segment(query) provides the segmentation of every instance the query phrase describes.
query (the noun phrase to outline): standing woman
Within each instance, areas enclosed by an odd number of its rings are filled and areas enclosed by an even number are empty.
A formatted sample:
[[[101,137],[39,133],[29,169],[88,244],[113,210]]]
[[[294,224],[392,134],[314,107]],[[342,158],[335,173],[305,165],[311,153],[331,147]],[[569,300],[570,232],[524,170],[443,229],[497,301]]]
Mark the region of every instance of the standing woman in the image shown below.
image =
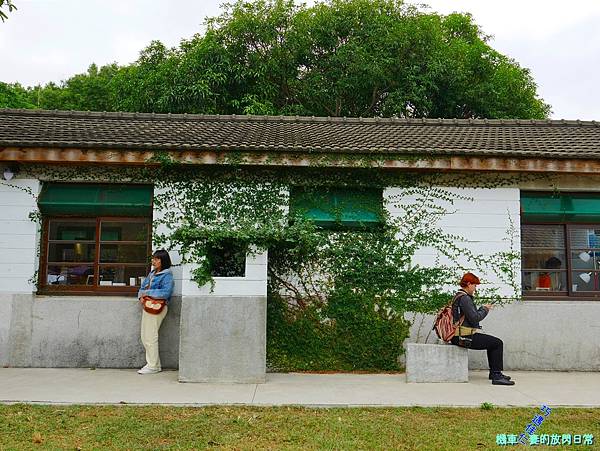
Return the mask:
[[[146,352],[146,360],[147,364],[138,371],[139,374],[153,374],[161,371],[161,364],[159,355],[158,336],[159,329],[168,309],[168,304],[174,288],[174,282],[171,270],[171,260],[167,251],[161,249],[154,252],[152,256],[152,265],[153,269],[143,281],[138,294],[138,298],[143,307],[141,326],[141,340]]]

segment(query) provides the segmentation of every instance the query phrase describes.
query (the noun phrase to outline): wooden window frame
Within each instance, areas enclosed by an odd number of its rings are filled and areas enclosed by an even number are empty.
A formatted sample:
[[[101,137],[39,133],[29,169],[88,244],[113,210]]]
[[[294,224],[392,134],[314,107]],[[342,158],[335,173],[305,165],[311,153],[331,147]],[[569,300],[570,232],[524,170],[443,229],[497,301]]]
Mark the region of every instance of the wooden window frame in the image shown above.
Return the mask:
[[[132,266],[139,267],[143,265],[135,263],[100,263],[100,256],[100,224],[105,221],[126,223],[127,222],[144,224],[147,228],[146,255],[150,255],[152,251],[152,219],[148,217],[136,217],[100,216],[96,217],[74,216],[44,216],[42,223],[41,251],[39,263],[38,294],[55,295],[127,295],[136,296],[140,286],[104,286],[96,285],[101,266]],[[94,272],[94,285],[51,285],[47,283],[47,276],[49,245],[49,223],[55,220],[70,222],[96,222],[95,239],[95,256],[93,264]],[[148,274],[151,265],[148,259],[145,273]],[[120,244],[132,244],[132,241],[124,241]]]
[[[600,223],[592,222],[547,222],[523,221],[521,224],[521,231],[524,226],[563,226],[565,240],[564,245],[565,257],[566,285],[567,283],[566,295],[562,292],[546,292],[533,294],[525,293],[522,289],[522,295],[525,300],[547,300],[550,298],[553,300],[575,300],[600,301],[600,291],[595,295],[588,292],[573,292],[572,287],[573,281],[571,263],[571,248],[572,250],[570,235],[571,230],[575,228],[600,228]],[[521,276],[525,271],[521,265]],[[523,252],[521,245],[521,255]],[[600,248],[596,251],[600,252]]]

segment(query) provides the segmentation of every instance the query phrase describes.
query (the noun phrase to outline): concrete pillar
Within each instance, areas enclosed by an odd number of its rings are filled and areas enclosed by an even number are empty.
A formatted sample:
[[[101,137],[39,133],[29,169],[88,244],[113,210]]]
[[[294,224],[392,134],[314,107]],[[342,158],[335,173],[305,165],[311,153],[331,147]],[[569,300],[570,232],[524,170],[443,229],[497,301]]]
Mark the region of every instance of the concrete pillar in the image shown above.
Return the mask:
[[[265,381],[266,369],[266,282],[267,252],[247,255],[245,277],[216,277],[212,292],[210,284],[200,287],[190,280],[191,266],[184,265],[183,270],[179,357],[179,382],[218,382],[261,383]]]

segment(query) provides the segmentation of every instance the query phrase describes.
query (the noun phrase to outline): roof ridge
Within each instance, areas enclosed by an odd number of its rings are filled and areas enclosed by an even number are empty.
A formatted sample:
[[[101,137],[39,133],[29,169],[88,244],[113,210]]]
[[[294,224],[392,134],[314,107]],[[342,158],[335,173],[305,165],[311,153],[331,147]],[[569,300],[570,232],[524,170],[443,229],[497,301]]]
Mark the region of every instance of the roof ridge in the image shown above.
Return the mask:
[[[0,116],[5,115],[39,116],[44,117],[93,118],[147,120],[195,121],[278,122],[361,124],[371,124],[384,125],[388,124],[401,125],[471,126],[548,126],[599,127],[600,121],[569,120],[561,119],[485,119],[431,118],[367,117],[336,117],[268,115],[235,115],[171,113],[117,112],[95,111],[24,109],[6,109],[0,108]]]

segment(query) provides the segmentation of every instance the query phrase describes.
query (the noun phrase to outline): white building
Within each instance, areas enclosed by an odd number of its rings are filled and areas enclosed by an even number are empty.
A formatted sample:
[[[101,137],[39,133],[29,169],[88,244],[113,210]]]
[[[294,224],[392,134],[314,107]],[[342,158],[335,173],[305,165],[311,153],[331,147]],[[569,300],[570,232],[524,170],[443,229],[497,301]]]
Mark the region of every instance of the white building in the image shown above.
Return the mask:
[[[203,166],[232,164],[232,155],[240,168],[261,166],[301,168],[317,164],[346,169],[360,159],[379,171],[440,174],[440,186],[467,198],[456,202],[453,213],[442,218],[443,229],[464,237],[472,251],[484,254],[510,248],[505,234],[513,222],[522,257],[519,280],[524,300],[493,311],[484,322],[485,331],[504,338],[506,369],[600,370],[600,301],[600,124],[592,121],[424,120],[172,115],[17,110],[0,110],[0,256],[0,365],[28,367],[138,367],[144,363],[139,336],[139,308],[135,296],[140,277],[148,272],[152,220],[164,213],[153,208],[153,185],[114,183],[113,168],[144,166],[159,151],[177,161]],[[164,367],[179,367],[181,381],[259,381],[265,378],[267,252],[247,259],[243,277],[217,277],[214,292],[190,282],[188,266],[176,270],[176,298],[161,330],[161,357]],[[471,353],[471,367],[486,367],[485,353]],[[92,168],[94,183],[68,168]],[[491,274],[483,275],[505,292],[512,290]],[[425,264],[435,257],[423,249],[418,261]],[[389,185],[381,196],[392,196],[399,189]],[[428,334],[414,322],[414,337]],[[32,213],[41,212],[40,224],[30,219]],[[427,318],[423,327],[428,330],[432,322]]]

